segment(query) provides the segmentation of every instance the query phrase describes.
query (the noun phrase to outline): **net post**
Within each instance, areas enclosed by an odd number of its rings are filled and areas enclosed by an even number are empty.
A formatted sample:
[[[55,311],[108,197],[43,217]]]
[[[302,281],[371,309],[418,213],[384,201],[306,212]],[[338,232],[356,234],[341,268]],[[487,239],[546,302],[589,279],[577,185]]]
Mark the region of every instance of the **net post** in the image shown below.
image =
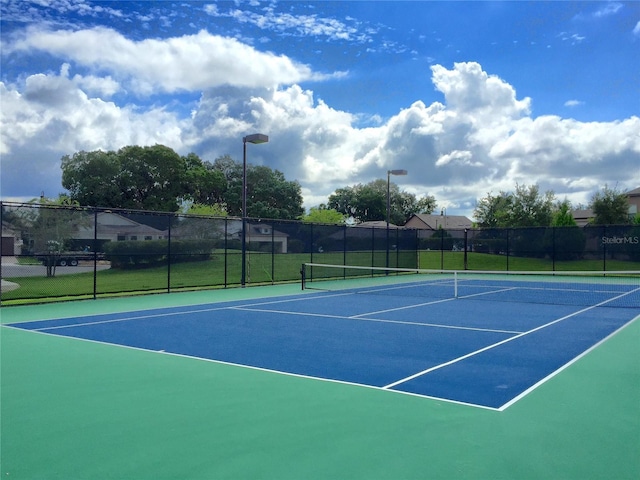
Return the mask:
[[[301,289],[305,291],[306,277],[305,265],[304,262],[301,266],[300,275],[301,273]]]
[[[458,298],[458,272],[456,271],[454,271],[454,298]]]

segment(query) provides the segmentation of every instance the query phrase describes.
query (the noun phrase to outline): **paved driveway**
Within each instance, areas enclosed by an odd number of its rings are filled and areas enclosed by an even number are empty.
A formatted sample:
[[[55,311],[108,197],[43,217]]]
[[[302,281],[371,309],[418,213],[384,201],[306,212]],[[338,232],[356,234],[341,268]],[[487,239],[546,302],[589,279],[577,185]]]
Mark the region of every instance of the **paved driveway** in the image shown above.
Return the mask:
[[[19,284],[8,280],[21,277],[42,276],[46,276],[46,267],[42,265],[19,265],[15,257],[1,257],[0,286],[0,291],[5,292],[19,288]],[[88,261],[85,265],[81,264],[75,267],[67,266],[57,266],[55,272],[56,276],[61,275],[66,275],[93,271],[93,264]],[[102,270],[109,269],[111,265],[98,265],[96,270]]]
[[[19,265],[14,257],[2,257],[1,277],[4,279],[8,279],[17,277],[40,276],[46,276],[46,267],[38,264],[34,265]],[[75,267],[69,266],[57,266],[55,272],[56,275],[64,275],[81,273],[93,271],[93,264],[88,261],[85,265],[81,264]],[[101,270],[109,269],[110,265],[98,265],[96,269]]]

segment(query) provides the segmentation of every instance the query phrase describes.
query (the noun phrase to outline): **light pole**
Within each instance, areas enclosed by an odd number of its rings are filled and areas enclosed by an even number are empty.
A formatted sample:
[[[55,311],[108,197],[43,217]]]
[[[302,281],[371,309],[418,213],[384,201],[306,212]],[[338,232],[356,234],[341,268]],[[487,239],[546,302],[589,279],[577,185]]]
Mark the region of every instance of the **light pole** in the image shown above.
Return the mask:
[[[407,170],[399,169],[393,170],[387,170],[387,195],[386,228],[386,267],[389,268],[389,234],[390,212],[390,176],[392,175],[403,176],[408,174]]]
[[[243,167],[242,190],[242,217],[241,260],[241,286],[244,287],[246,283],[246,242],[247,198],[247,143],[259,144],[268,142],[270,138],[266,135],[257,133],[243,137]]]

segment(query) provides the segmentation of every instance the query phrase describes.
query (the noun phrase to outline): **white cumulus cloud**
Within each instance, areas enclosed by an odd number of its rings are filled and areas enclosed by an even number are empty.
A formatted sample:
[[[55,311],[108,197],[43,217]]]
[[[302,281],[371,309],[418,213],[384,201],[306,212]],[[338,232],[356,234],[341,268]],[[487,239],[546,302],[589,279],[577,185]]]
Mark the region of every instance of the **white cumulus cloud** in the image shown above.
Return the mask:
[[[424,77],[425,86],[439,91],[443,99],[427,104],[419,98],[385,121],[343,111],[316,97],[311,89],[302,87],[299,79],[313,77],[314,73],[286,58],[261,53],[234,40],[216,37],[204,32],[191,36],[142,42],[131,41],[107,29],[76,32],[40,32],[15,42],[13,49],[42,49],[61,58],[61,72],[32,75],[15,84],[0,82],[1,109],[2,196],[36,196],[43,190],[52,197],[61,191],[60,157],[81,150],[112,150],[127,145],[165,144],[183,155],[193,151],[209,162],[226,153],[240,161],[243,135],[258,132],[270,135],[270,143],[249,146],[249,163],[264,164],[283,172],[288,179],[300,181],[308,208],[325,200],[337,188],[384,178],[388,169],[407,169],[410,174],[394,180],[410,193],[432,195],[450,211],[471,215],[475,201],[491,191],[512,190],[516,184],[539,184],[542,190],[553,189],[559,197],[584,202],[605,183],[631,189],[640,185],[640,118],[636,117],[610,122],[585,122],[553,116],[532,117],[532,99],[518,97],[516,87],[473,62],[431,66],[431,77]],[[171,111],[161,104],[150,106],[118,103],[118,91],[135,85],[142,91],[159,88],[166,92],[183,89],[202,93],[188,114]],[[189,56],[217,66],[240,50],[257,63],[244,75],[195,72]],[[97,41],[113,40],[120,53],[111,55]],[[79,65],[92,68],[90,73],[74,74]],[[212,55],[205,45],[214,49],[221,56]]]
[[[307,80],[325,78],[322,74],[313,72],[310,67],[296,62],[285,56],[257,50],[233,38],[223,37],[201,31],[196,34],[164,39],[149,39],[134,41],[109,28],[97,27],[78,31],[60,30],[53,31],[37,28],[30,28],[12,42],[4,46],[5,53],[38,51],[57,56],[77,65],[91,69],[96,73],[107,73],[128,84],[128,87],[143,95],[159,92],[198,91],[220,85],[232,85],[250,87],[290,84]]]

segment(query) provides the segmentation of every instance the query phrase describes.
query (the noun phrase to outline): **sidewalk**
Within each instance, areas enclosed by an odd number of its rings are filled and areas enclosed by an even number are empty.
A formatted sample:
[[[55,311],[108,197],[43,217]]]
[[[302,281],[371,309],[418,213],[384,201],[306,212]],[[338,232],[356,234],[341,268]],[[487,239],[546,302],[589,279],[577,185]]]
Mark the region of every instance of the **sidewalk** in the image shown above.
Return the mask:
[[[4,292],[14,290],[19,288],[19,284],[1,279],[0,280],[0,292]],[[0,259],[2,265],[15,265],[18,263],[16,256],[2,256]]]

